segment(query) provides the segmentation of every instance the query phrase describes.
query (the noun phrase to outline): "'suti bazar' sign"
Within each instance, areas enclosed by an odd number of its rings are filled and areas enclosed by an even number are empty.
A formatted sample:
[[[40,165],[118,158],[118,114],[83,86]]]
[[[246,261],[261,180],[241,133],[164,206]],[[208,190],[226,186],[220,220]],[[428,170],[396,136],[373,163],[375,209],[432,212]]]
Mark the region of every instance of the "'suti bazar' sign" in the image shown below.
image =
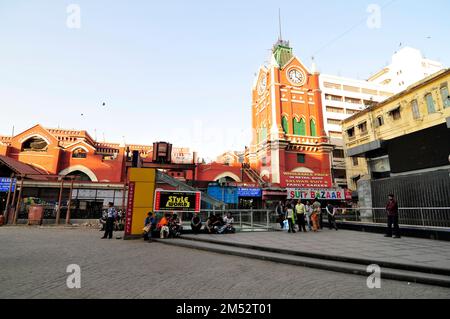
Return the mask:
[[[287,189],[288,199],[312,200],[316,199],[323,200],[347,200],[352,199],[351,192],[347,191],[343,189],[325,189],[321,190],[307,189]]]
[[[200,212],[201,204],[201,192],[182,192],[176,191],[156,190],[155,197],[154,212],[163,211],[167,211],[196,212]]]

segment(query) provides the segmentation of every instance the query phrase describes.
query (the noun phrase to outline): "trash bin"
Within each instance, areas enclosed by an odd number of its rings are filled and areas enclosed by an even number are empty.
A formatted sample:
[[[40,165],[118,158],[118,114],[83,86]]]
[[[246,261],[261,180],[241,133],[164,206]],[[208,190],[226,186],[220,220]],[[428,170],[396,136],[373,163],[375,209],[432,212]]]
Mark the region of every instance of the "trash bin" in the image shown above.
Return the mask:
[[[30,205],[28,215],[28,225],[42,225],[43,216],[44,208],[42,205]]]
[[[0,226],[3,226],[5,223],[5,219],[4,215],[0,215]]]

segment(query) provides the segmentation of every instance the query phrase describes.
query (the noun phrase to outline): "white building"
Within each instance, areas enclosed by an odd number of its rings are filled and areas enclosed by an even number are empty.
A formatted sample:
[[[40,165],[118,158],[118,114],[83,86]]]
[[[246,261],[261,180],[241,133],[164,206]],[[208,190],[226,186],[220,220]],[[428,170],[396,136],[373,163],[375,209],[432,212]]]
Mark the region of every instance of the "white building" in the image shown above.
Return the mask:
[[[341,187],[346,187],[347,183],[346,178],[341,121],[364,109],[373,103],[380,102],[393,95],[393,92],[388,91],[386,86],[362,80],[358,80],[335,76],[331,75],[321,74],[319,78],[320,85],[322,92],[322,103],[325,132],[331,137],[331,142],[335,147],[333,154],[332,171],[335,185]]]
[[[383,85],[390,88],[388,90],[398,93],[404,90],[409,86],[445,68],[440,62],[434,61],[424,58],[420,50],[409,47],[405,47],[396,52],[392,57],[392,63],[369,78],[367,81]]]

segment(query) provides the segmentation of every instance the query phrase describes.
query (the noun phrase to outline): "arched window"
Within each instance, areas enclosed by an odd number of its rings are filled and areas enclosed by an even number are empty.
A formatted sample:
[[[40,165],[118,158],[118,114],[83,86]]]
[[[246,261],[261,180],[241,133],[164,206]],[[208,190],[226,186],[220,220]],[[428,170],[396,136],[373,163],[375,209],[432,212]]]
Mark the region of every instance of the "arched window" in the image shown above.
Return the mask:
[[[317,132],[316,123],[313,118],[312,120],[311,118],[310,124],[311,132],[311,136],[315,137],[316,135],[317,137]]]
[[[74,150],[72,154],[72,158],[74,158],[83,159],[87,157],[87,151],[82,148],[78,148]]]
[[[284,116],[282,119],[282,127],[285,134],[288,134],[289,132],[289,128],[288,121],[287,117]]]
[[[26,140],[22,145],[22,151],[42,152],[46,152],[48,148],[48,144],[44,139],[37,136],[35,136]]]
[[[73,178],[77,181],[91,181],[91,179],[86,173],[79,171],[74,171],[70,173],[65,176],[75,177]]]
[[[298,120],[294,118],[293,125],[294,131],[294,135],[305,136],[306,136],[306,124],[303,118],[300,119],[300,121],[296,121]]]

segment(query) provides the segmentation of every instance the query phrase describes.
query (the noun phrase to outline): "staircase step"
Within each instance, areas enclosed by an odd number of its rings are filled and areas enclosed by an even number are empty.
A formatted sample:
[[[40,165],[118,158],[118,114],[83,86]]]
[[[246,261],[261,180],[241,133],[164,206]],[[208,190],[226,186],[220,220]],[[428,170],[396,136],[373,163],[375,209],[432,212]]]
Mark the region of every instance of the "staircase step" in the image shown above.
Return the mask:
[[[382,267],[408,271],[441,275],[450,276],[450,269],[416,265],[406,264],[394,262],[388,262],[380,260],[350,257],[342,255],[336,255],[324,254],[313,252],[297,250],[289,250],[280,248],[259,246],[256,245],[225,241],[203,238],[195,236],[191,236],[183,236],[183,239],[221,245],[250,249],[258,251],[262,251],[278,253],[288,255],[307,257],[318,259],[346,262],[354,264],[358,264],[367,265],[376,264]]]
[[[370,275],[367,271],[367,267],[371,264],[360,264],[348,262],[293,255],[274,252],[264,251],[221,244],[185,239],[169,239],[165,240],[157,239],[155,241],[163,244],[218,253],[268,261],[298,266],[351,274],[368,277]],[[407,270],[382,267],[381,278],[402,281],[446,287],[450,287],[450,276],[426,273]]]

